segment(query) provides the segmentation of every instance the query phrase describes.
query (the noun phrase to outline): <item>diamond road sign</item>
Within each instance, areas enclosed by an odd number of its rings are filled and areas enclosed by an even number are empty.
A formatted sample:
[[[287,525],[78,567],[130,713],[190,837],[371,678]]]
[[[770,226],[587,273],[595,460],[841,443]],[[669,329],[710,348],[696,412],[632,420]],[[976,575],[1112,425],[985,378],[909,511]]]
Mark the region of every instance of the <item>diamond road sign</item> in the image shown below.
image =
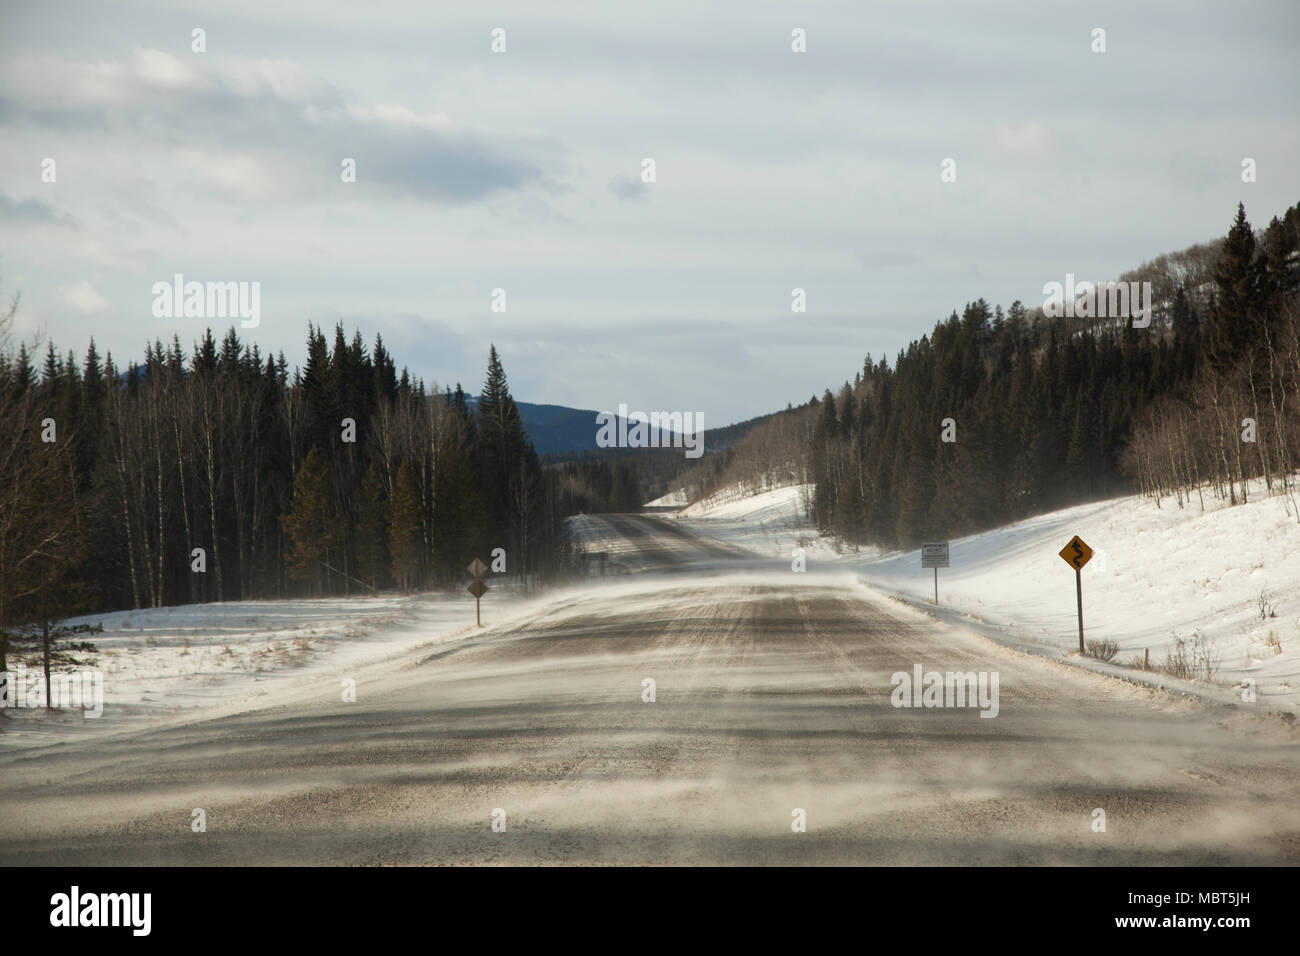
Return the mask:
[[[487,569],[487,568],[479,559],[475,558],[468,568],[469,573],[476,578],[480,578]]]
[[[1060,557],[1076,570],[1081,570],[1093,556],[1093,550],[1076,535],[1071,540],[1059,553]]]
[[[477,599],[482,597],[489,589],[480,579],[476,578],[466,589]]]

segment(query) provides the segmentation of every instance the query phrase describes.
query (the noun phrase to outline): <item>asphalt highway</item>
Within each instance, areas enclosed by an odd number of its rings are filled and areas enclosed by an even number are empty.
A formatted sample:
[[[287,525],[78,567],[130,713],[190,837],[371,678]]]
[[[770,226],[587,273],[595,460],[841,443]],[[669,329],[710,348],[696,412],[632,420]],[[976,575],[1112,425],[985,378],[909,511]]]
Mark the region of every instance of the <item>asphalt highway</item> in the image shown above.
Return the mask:
[[[468,864],[1292,864],[1300,862],[1300,764],[1295,730],[1015,652],[927,617],[838,574],[804,574],[696,537],[669,519],[631,515],[596,517],[629,573],[549,596],[523,624],[486,626],[465,640],[358,670],[356,702],[342,702],[336,682],[307,687],[261,710],[19,750],[0,749],[0,864],[272,864],[449,865]],[[914,675],[920,671],[997,676],[996,706],[899,706],[894,674]],[[196,807],[204,811],[205,832],[192,828]]]

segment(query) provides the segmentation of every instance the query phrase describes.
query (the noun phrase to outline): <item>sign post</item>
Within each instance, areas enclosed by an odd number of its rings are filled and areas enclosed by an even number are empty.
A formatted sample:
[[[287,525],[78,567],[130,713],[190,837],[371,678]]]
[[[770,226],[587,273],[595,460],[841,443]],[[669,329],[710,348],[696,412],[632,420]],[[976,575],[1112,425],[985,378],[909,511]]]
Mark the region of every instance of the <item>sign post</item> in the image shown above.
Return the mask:
[[[949,542],[943,542],[922,544],[922,568],[934,568],[934,588],[935,594],[934,603],[938,605],[937,571],[939,567],[949,568]]]
[[[1082,655],[1085,651],[1082,608],[1081,571],[1094,554],[1093,550],[1076,535],[1059,553],[1060,557],[1075,570],[1076,578],[1076,590],[1078,617],[1079,651]]]
[[[476,598],[476,626],[481,626],[480,605],[481,596],[490,589],[481,580],[482,574],[487,570],[486,566],[476,557],[468,567],[469,572],[475,579],[466,589]]]

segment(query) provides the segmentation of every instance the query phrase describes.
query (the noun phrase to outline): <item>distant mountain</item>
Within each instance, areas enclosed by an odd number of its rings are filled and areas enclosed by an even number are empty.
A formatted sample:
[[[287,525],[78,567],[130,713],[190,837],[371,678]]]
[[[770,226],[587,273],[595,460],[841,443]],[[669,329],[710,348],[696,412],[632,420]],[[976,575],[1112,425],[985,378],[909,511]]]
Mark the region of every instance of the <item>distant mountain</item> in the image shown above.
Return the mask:
[[[550,404],[537,404],[515,400],[525,431],[539,455],[575,453],[597,449],[596,440],[597,429],[596,420],[597,411],[580,409]],[[467,396],[469,403],[476,408],[478,396]]]
[[[604,450],[597,447],[596,440],[598,426],[596,422],[598,411],[548,404],[536,404],[515,400],[526,432],[539,455],[562,455]],[[705,420],[705,451],[712,451],[734,443],[754,426],[770,416],[763,417],[713,430]],[[477,396],[466,396],[472,407],[477,405]]]

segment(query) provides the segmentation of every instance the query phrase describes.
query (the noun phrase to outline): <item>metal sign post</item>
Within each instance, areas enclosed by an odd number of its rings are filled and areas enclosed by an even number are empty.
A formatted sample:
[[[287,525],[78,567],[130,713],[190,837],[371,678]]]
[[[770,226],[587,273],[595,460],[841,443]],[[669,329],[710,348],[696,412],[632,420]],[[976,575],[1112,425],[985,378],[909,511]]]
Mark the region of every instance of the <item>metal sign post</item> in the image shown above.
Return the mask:
[[[1076,570],[1076,591],[1079,641],[1079,650],[1081,654],[1084,653],[1083,620],[1082,615],[1081,574],[1081,570]]]
[[[922,568],[934,568],[934,590],[935,594],[934,603],[938,604],[937,570],[941,567],[949,568],[949,542],[944,542],[923,544],[921,549],[922,563]]]
[[[1094,554],[1093,550],[1075,534],[1068,544],[1059,552],[1059,556],[1074,569],[1076,576],[1076,589],[1078,620],[1079,650],[1081,654],[1085,651],[1082,608],[1081,571]]]
[[[466,589],[476,598],[476,626],[481,626],[480,604],[481,596],[490,589],[481,580],[482,574],[487,570],[486,566],[476,557],[468,568],[469,573],[474,576],[474,580]]]

